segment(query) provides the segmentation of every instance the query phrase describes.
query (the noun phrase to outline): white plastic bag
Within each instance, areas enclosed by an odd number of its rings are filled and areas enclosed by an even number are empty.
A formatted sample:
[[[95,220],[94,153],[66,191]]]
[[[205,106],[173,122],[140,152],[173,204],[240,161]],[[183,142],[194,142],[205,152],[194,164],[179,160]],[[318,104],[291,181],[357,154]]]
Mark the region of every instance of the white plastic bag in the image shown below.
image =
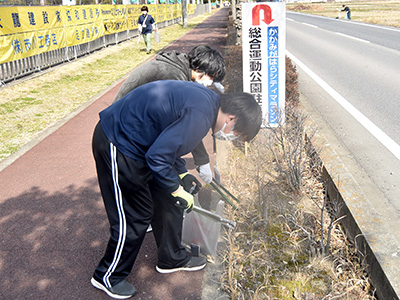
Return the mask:
[[[156,43],[159,43],[161,39],[161,37],[158,31],[153,31],[153,36],[155,40]]]
[[[185,247],[190,248],[192,244],[194,244],[200,247],[200,253],[207,257],[208,261],[213,262],[216,258],[218,241],[221,227],[221,223],[212,218],[208,217],[205,215],[192,211],[191,213],[185,214],[183,224],[182,242]],[[217,206],[216,214],[222,215],[223,210],[224,206],[224,202],[220,201]],[[196,193],[195,197],[195,205],[200,207],[198,200]]]

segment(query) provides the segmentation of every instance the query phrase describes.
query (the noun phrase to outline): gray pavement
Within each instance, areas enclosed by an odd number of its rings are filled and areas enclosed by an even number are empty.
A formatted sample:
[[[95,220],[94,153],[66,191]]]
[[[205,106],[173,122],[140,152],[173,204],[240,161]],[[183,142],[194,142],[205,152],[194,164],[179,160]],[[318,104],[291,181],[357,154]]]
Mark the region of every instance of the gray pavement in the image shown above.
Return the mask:
[[[42,134],[38,139],[29,143],[18,152],[0,164],[0,275],[0,299],[110,299],[106,294],[92,287],[90,281],[93,272],[105,249],[109,233],[107,219],[98,187],[94,162],[91,151],[91,141],[93,130],[98,120],[98,113],[112,102],[122,82],[122,80],[90,101],[56,126]],[[139,291],[133,299],[147,300],[152,299],[174,300],[193,299],[219,299],[218,286],[219,274],[218,265],[208,265],[205,271],[193,272],[179,272],[171,274],[158,274],[154,268],[157,261],[155,243],[152,234],[147,234],[131,274],[128,279]],[[226,44],[226,30],[228,19],[228,8],[222,8],[197,27],[168,47],[167,51],[175,49],[186,53],[194,46],[200,43],[208,44],[223,54]],[[212,153],[211,139],[209,135],[206,139],[206,146],[210,154]],[[187,156],[188,166],[193,169],[192,158]],[[216,280],[210,280],[209,276],[216,276]]]

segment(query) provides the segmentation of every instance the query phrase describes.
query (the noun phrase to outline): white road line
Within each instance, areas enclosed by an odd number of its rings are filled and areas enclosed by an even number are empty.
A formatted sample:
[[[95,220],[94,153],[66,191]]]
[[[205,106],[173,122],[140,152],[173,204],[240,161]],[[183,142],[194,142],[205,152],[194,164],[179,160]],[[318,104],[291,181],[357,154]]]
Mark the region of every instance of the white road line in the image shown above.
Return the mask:
[[[339,104],[351,115],[367,130],[384,146],[398,159],[400,160],[400,146],[394,141],[385,133],[379,128],[357,109],[344,98],[317,75],[310,69],[298,59],[286,50],[286,55],[297,65],[304,71],[319,85]]]
[[[335,32],[335,34],[349,38],[362,42],[366,43],[370,43],[370,41],[358,38],[356,38],[356,37],[341,33],[337,32]]]
[[[302,24],[310,27],[317,28],[319,27],[308,23],[302,22],[301,21]]]
[[[354,21],[352,19],[351,24],[354,25],[359,26],[363,26],[372,27],[384,30],[393,31],[399,32],[400,30],[399,28],[395,28],[383,26],[381,25],[365,23]],[[332,20],[332,18],[330,17],[314,15],[308,14],[307,16],[315,18],[329,19]],[[294,12],[289,12],[288,10],[287,15],[287,16],[291,14],[304,15],[304,13]],[[349,22],[349,20],[341,19],[335,19],[336,21],[345,22]]]

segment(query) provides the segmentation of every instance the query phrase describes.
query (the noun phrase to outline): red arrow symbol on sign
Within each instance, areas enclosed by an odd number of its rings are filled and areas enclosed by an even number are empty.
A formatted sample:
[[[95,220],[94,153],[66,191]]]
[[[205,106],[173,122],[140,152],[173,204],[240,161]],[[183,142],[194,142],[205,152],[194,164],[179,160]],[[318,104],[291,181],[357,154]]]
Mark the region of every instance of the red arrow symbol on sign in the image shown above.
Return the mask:
[[[262,21],[268,25],[273,21],[275,20],[273,19],[272,18],[272,13],[271,8],[267,5],[256,5],[252,10],[252,25],[255,26],[259,26],[260,24],[260,11],[263,11],[264,13],[264,18]]]

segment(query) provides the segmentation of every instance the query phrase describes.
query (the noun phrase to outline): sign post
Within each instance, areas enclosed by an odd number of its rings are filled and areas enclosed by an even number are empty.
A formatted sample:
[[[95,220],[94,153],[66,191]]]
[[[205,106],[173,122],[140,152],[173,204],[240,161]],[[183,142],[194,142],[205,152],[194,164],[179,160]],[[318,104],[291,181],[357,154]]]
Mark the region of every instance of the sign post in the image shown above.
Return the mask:
[[[258,2],[254,3],[242,3],[242,29],[243,69],[243,91],[252,94],[262,108],[263,118],[263,127],[276,127],[280,124],[284,124],[285,116],[284,110],[285,106],[285,38],[286,24],[285,3],[281,2]]]

